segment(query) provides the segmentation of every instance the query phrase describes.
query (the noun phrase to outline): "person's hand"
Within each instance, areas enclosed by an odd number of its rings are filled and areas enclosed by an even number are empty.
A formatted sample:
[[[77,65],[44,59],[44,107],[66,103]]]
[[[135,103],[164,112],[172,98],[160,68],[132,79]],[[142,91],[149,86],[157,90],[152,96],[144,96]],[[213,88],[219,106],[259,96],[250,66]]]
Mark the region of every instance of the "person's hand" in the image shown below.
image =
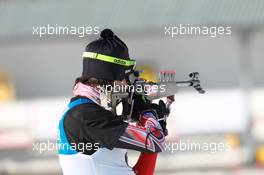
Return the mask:
[[[164,135],[168,135],[168,132],[166,127],[167,125],[166,121],[166,117],[169,115],[170,111],[166,106],[166,105],[162,99],[161,101],[160,99],[159,104],[151,103],[145,96],[141,95],[134,95],[134,105],[133,109],[132,116],[131,116],[133,120],[139,122],[139,117],[145,112],[150,112],[154,114],[154,116],[156,116],[163,130],[164,134]]]
[[[168,133],[166,126],[167,126],[166,117],[167,116],[169,115],[170,111],[166,106],[164,102],[162,101],[164,100],[160,100],[159,103],[159,104],[152,103],[151,106],[152,110],[153,108],[154,110],[157,114],[157,118],[163,130],[165,136],[169,134]]]
[[[139,121],[139,116],[141,115],[143,111],[150,110],[151,108],[151,104],[149,100],[143,95],[140,95],[134,94],[134,104],[131,118],[135,121]]]

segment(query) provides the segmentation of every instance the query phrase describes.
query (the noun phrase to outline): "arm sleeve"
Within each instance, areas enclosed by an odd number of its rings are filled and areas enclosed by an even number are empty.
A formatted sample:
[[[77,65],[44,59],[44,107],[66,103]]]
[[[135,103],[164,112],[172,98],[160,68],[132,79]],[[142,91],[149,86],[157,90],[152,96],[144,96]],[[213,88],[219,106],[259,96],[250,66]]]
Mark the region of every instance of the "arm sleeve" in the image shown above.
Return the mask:
[[[118,148],[130,149],[139,151],[144,152],[160,152],[164,150],[164,146],[165,138],[161,127],[159,123],[151,113],[143,115],[145,119],[144,125],[140,126],[135,126],[124,122],[122,117],[118,117],[114,115],[110,112],[101,107],[94,104],[87,104],[78,106],[73,110],[69,113],[64,122],[64,126],[66,133],[67,137],[71,142],[80,143],[99,143],[99,147],[105,147],[109,149]]]
[[[77,143],[85,142],[98,143],[100,147],[105,147],[109,149],[113,149],[121,135],[123,134],[128,124],[124,122],[122,117],[118,117],[114,115],[110,112],[99,106],[95,104],[84,104],[77,107],[68,114],[69,116],[65,119],[64,123],[64,127],[68,138],[74,142]]]
[[[122,148],[131,149],[143,152],[148,152],[155,153],[163,151],[164,149],[165,136],[164,135],[161,127],[159,123],[155,118],[152,113],[147,113],[142,116],[143,119],[144,117],[143,127],[139,126],[128,125],[125,131],[120,137],[116,145],[115,146],[119,148]]]

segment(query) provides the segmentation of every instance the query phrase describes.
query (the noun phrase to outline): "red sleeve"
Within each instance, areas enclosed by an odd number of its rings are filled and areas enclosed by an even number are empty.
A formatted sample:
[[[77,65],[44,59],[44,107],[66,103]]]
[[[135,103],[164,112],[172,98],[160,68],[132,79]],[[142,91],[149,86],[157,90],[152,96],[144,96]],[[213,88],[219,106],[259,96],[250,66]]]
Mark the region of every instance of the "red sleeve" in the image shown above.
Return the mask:
[[[158,154],[156,153],[141,153],[141,154],[136,164],[133,168],[134,171],[136,175],[153,175],[155,170],[155,168],[157,157]]]

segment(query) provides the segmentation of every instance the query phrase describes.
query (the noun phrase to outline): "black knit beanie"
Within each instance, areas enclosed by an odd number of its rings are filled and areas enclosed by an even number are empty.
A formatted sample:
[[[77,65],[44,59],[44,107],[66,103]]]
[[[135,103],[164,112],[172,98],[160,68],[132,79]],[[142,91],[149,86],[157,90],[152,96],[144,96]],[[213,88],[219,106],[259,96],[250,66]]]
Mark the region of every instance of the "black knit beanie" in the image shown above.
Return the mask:
[[[100,79],[111,80],[121,80],[125,78],[125,74],[133,69],[135,61],[130,59],[129,56],[128,48],[124,42],[120,39],[109,29],[105,29],[100,33],[100,38],[88,44],[83,55],[83,70],[82,75],[89,76]]]

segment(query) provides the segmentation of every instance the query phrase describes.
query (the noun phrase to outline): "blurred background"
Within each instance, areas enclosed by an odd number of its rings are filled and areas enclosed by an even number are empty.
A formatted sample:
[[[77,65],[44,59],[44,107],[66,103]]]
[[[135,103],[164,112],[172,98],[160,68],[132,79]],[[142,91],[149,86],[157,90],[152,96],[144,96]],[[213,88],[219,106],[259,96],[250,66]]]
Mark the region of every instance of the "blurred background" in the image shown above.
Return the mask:
[[[200,78],[207,93],[202,96],[192,89],[184,88],[180,89],[168,121],[169,136],[167,141],[174,143],[180,141],[202,143],[218,143],[222,142],[230,144],[231,149],[214,153],[203,151],[167,151],[161,154],[158,159],[156,175],[170,175],[174,174],[189,175],[209,174],[218,175],[241,174],[258,175],[264,173],[264,36],[264,0],[200,0],[132,1],[112,0],[104,1],[88,0],[84,1],[19,0],[0,0],[0,157],[0,175],[19,174],[48,174],[57,175],[61,174],[56,151],[45,151],[41,153],[33,149],[33,143],[48,142],[55,142],[58,122],[65,107],[72,94],[73,83],[76,77],[81,74],[82,64],[81,56],[87,43],[98,37],[98,34],[92,34],[81,37],[77,35],[46,35],[41,37],[33,34],[33,27],[50,25],[57,26],[86,26],[97,27],[101,30],[107,27],[112,29],[128,45],[131,57],[137,60],[139,65],[151,72],[157,72],[161,70],[176,70],[176,80],[186,80],[190,72],[195,71],[200,72]],[[179,26],[180,24],[194,26],[231,26],[232,34],[213,37],[202,35],[179,35],[172,37],[165,34],[165,27],[172,26]],[[130,162],[133,166],[137,156],[136,152],[130,152]]]

